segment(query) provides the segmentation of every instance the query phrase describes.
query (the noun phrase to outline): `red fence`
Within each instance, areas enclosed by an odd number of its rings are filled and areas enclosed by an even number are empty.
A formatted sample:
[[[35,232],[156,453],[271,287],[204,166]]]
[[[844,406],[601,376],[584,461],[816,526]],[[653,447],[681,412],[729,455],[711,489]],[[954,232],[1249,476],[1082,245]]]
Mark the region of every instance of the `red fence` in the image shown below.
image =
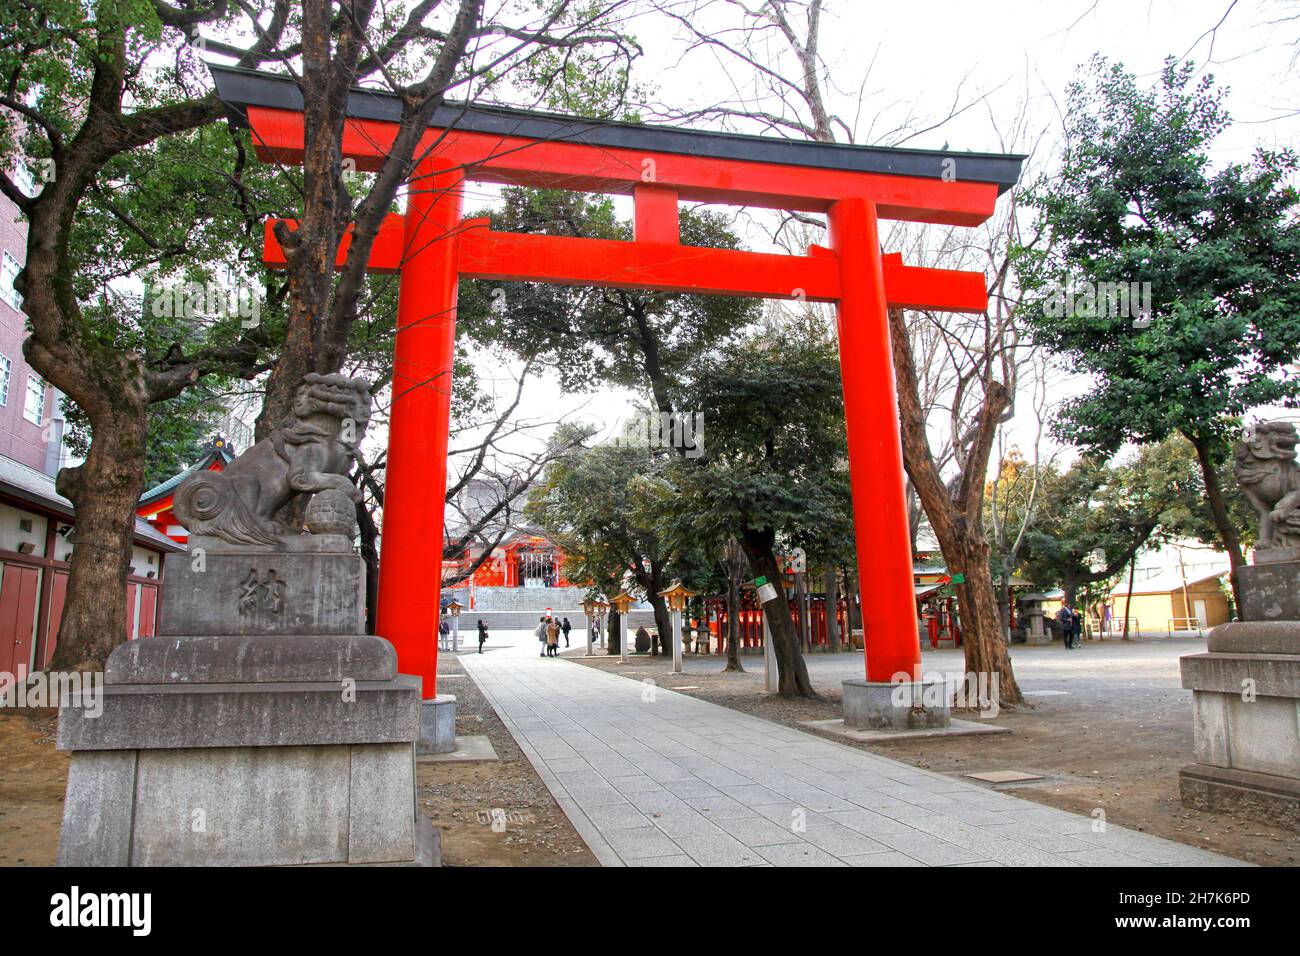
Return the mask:
[[[739,612],[740,645],[742,650],[762,648],[763,642],[762,612],[752,593],[742,594]],[[829,646],[826,600],[823,596],[810,596],[806,599],[809,644],[813,649]],[[713,636],[712,651],[716,654],[724,654],[726,650],[726,638],[728,631],[728,613],[725,599],[716,598],[705,601],[709,629]],[[836,614],[840,625],[841,643],[850,648],[849,610],[847,600],[841,598],[837,603]],[[789,598],[789,614],[798,631],[798,604],[796,599]]]

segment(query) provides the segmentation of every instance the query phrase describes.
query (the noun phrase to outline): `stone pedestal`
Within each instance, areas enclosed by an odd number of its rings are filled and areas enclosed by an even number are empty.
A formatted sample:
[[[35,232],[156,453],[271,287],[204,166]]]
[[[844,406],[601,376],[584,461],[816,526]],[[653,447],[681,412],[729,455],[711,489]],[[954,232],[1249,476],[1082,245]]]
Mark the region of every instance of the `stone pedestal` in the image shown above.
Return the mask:
[[[109,658],[99,707],[72,698],[61,701],[57,748],[72,752],[59,852],[61,866],[433,864],[438,860],[437,833],[416,808],[415,749],[421,734],[421,680],[397,673],[396,651],[382,638],[365,635],[351,595],[363,595],[361,560],[350,553],[300,552],[286,553],[213,553],[168,555],[159,637],[124,643]]]
[[[941,682],[884,683],[855,679],[843,681],[843,708],[845,725],[856,729],[902,731],[946,727],[950,725],[950,708],[946,686]]]
[[[296,552],[235,550],[220,540],[202,535],[191,538],[189,554],[167,555],[159,633],[185,636],[283,634],[362,634],[365,620],[365,568],[362,556],[352,553],[349,541],[333,535],[300,535]]]
[[[1193,691],[1196,763],[1180,771],[1180,790],[1184,803],[1203,809],[1235,813],[1300,830],[1300,621],[1245,621],[1220,625],[1210,632],[1207,653],[1182,657],[1182,686]]]
[[[1256,551],[1254,563],[1240,567],[1237,572],[1242,605],[1240,615],[1243,621],[1300,621],[1300,552],[1293,548]]]

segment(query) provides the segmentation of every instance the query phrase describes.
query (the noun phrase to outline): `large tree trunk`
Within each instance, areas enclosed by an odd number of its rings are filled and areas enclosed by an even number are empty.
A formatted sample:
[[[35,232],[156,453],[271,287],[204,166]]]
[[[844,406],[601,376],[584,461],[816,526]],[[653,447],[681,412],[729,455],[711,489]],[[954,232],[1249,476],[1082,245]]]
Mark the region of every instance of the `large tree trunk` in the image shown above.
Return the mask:
[[[740,600],[739,583],[735,575],[728,575],[728,583],[726,595],[727,605],[727,632],[725,637],[727,644],[727,662],[723,672],[745,672],[740,660],[739,648],[740,636]]]
[[[672,640],[671,615],[665,600],[659,593],[665,586],[662,566],[656,561],[642,562],[639,558],[635,563],[635,576],[638,583],[646,592],[648,601],[651,605],[656,626],[656,636],[652,639],[651,650],[652,654],[671,654]],[[643,569],[645,564],[649,564],[650,570],[647,574]]]
[[[376,634],[379,559],[377,548],[378,530],[371,513],[363,501],[355,504],[360,536],[360,552],[365,566],[366,604],[366,634]]]
[[[980,411],[977,432],[954,494],[943,480],[929,448],[925,413],[919,398],[916,373],[901,309],[890,309],[889,316],[905,466],[928,517],[951,575],[962,575],[964,580],[955,588],[959,603],[968,684],[984,673],[995,681],[999,702],[1010,706],[1024,702],[1013,672],[995,596],[989,562],[991,549],[982,528],[983,491],[989,456],[998,421],[1011,400],[1005,386],[993,380],[985,381],[985,398]]]
[[[1215,526],[1230,562],[1231,571],[1230,578],[1238,618],[1242,607],[1238,585],[1238,573],[1244,562],[1239,535],[1229,516],[1217,470],[1213,458],[1213,450],[1208,441],[1201,436],[1189,434],[1188,438],[1196,450]]]
[[[652,652],[671,656],[672,650],[672,617],[665,600],[656,593],[652,593],[649,598],[649,602],[652,606],[657,632],[655,639],[652,643]]]
[[[805,654],[811,650],[811,638],[806,587],[804,573],[798,571],[794,576],[795,581],[794,586],[797,629],[800,648]]]
[[[989,674],[997,680],[996,694],[998,702],[1009,705],[1022,703],[1023,699],[1012,669],[1006,641],[1002,639],[1002,619],[997,606],[997,597],[988,567],[989,546],[982,534],[977,540],[951,541],[942,547],[951,573],[955,563],[949,555],[959,555],[956,569],[965,575],[965,582],[955,586],[959,604],[968,683],[966,701],[976,701],[974,675]]]
[[[863,628],[862,622],[859,583],[856,568],[849,568],[845,570],[846,586],[846,594],[848,606],[848,623],[850,631]],[[852,644],[852,636],[850,632],[848,643]]]
[[[1136,552],[1129,562],[1129,568],[1128,585],[1125,602],[1123,630],[1122,640],[1129,641],[1129,618],[1132,594],[1132,590],[1134,582],[1136,561]]]
[[[611,607],[607,617],[607,654],[612,655],[621,655],[621,615]]]
[[[774,551],[775,535],[771,530],[755,531],[747,529],[740,540],[756,577],[765,577],[777,593],[773,599],[763,603],[763,610],[772,639],[779,675],[778,693],[784,698],[802,697],[818,699],[809,678],[805,662],[800,650]]]
[[[145,479],[146,402],[141,390],[129,390],[97,409],[86,410],[91,417],[93,438],[85,463],[61,471],[56,482],[59,493],[72,500],[75,510],[75,545],[57,646],[49,668],[56,671],[102,671],[111,651],[126,640],[126,580],[129,570],[134,534],[135,510]]]
[[[998,580],[996,587],[998,614],[1001,624],[1004,642],[1010,643],[1011,635],[1011,592],[1008,573],[1004,573]]]
[[[836,569],[832,566],[826,572],[824,581],[825,599],[825,607],[829,653],[841,653],[842,647],[838,614],[838,575]]]

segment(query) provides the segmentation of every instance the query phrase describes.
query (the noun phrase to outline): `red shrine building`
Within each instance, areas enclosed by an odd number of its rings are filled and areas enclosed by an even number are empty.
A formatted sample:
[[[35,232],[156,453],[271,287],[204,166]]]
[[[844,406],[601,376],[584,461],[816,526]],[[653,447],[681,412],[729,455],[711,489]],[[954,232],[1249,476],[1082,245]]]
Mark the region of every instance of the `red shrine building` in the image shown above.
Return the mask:
[[[446,585],[450,588],[482,588],[486,587],[539,588],[570,587],[575,585],[564,576],[564,552],[542,534],[528,531],[520,531],[502,541],[469,577]],[[471,551],[461,558],[444,562],[444,580],[451,581],[462,576],[465,570],[474,564],[482,554],[482,548]]]
[[[527,588],[541,608],[557,600],[581,603],[573,582],[565,575],[565,553],[543,530],[519,519],[517,504],[527,492],[516,489],[511,501],[502,498],[503,489],[493,481],[475,479],[468,481],[445,507],[445,554],[453,553],[457,544],[461,545],[460,553],[443,561],[442,576],[445,603],[454,597],[464,608],[489,609],[495,604],[491,597],[503,591]],[[520,605],[520,600],[510,600],[511,606]]]
[[[235,458],[235,452],[222,436],[216,436],[204,445],[204,454],[194,465],[144,493],[137,506],[137,516],[160,534],[180,544],[188,542],[188,532],[175,517],[172,506],[175,491],[184,480],[197,472],[206,471],[221,471]]]

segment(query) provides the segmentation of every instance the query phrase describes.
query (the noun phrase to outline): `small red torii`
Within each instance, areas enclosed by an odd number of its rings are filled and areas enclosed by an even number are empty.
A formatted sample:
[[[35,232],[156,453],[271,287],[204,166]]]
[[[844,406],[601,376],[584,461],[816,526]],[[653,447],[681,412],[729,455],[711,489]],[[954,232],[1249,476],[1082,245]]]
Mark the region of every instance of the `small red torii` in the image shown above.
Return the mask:
[[[400,276],[376,632],[395,644],[401,672],[421,676],[426,700],[435,697],[442,538],[458,281],[467,278],[836,302],[868,681],[888,682],[901,673],[918,680],[920,656],[904,478],[887,311],[891,307],[984,313],[988,303],[981,273],[910,267],[880,249],[878,218],[967,226],[979,225],[992,215],[998,195],[1017,181],[1023,156],[847,146],[611,122],[515,110],[447,104],[435,116],[415,155],[422,158],[408,185],[407,211],[388,216],[372,248],[368,269]],[[462,220],[463,184],[469,181],[633,195],[635,208],[633,241],[499,233],[484,219]],[[677,204],[682,200],[825,213],[830,226],[830,249],[813,246],[804,257],[680,245]],[[289,78],[213,66],[219,96],[251,133],[259,159],[301,165],[304,137],[301,92]],[[402,101],[388,94],[356,89],[350,97],[341,153],[361,171],[377,171],[397,133]],[[263,261],[281,267],[286,260],[268,222]],[[346,257],[349,240],[345,235],[338,262]]]

